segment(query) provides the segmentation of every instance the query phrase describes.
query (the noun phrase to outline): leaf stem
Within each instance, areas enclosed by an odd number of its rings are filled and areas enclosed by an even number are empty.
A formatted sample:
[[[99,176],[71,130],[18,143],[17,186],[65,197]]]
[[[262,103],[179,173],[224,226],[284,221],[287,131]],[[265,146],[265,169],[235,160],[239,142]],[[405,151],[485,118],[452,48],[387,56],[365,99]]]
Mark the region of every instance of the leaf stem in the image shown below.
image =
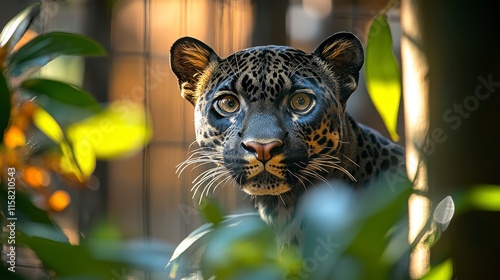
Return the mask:
[[[383,14],[384,15],[392,8],[398,4],[400,4],[400,0],[389,0],[389,1],[385,7],[377,14],[377,17]]]

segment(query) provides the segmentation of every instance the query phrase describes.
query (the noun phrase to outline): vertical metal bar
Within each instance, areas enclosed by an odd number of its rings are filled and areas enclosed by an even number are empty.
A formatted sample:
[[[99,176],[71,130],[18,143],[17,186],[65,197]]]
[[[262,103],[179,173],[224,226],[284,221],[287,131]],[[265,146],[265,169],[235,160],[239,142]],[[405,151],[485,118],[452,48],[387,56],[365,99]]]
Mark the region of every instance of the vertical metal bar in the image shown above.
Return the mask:
[[[180,9],[179,10],[179,30],[180,36],[185,36],[187,32],[188,13],[187,2],[189,0],[178,0]],[[178,209],[185,209],[184,206],[191,205],[191,198],[189,190],[190,188],[186,187],[189,183],[187,179],[187,173],[185,173],[184,176],[180,176],[181,180],[180,179],[181,199],[180,204]],[[184,125],[182,125],[182,138],[181,149],[187,152],[189,148],[188,138],[186,126],[191,125],[187,123],[185,118],[186,112],[185,106],[181,106],[181,120]],[[184,237],[191,229],[189,223],[185,219],[183,225],[184,226],[179,226],[179,236]]]
[[[143,105],[146,112],[150,112],[150,76],[151,62],[150,29],[151,10],[150,12],[151,7],[150,0],[143,0],[143,58],[144,56],[143,82],[144,94]],[[143,152],[142,189],[143,228],[144,240],[147,246],[151,237],[151,191],[150,168],[150,145],[146,145]],[[145,273],[145,279],[151,279],[151,273],[146,270]],[[148,117],[145,122],[149,122]],[[149,123],[147,123],[148,127]]]

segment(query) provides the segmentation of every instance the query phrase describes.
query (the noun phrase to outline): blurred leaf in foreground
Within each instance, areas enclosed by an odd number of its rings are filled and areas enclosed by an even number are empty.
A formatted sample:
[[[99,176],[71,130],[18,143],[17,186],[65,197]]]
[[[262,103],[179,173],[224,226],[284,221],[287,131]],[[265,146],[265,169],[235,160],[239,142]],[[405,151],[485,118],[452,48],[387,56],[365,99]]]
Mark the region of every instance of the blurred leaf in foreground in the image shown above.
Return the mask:
[[[31,100],[40,106],[45,110],[62,126],[66,125],[75,121],[79,121],[101,111],[100,106],[93,96],[81,88],[68,84],[62,82],[44,79],[30,79],[23,82],[20,86],[22,98],[24,100]]]
[[[167,267],[170,279],[187,279],[183,277],[194,277],[188,279],[208,279],[215,274],[218,279],[282,279],[290,271],[300,265],[300,258],[298,251],[288,252],[280,252],[276,245],[274,233],[260,218],[257,212],[227,216],[216,226],[211,223],[205,224],[194,231],[177,246]]]
[[[216,226],[224,219],[220,208],[213,202],[208,201],[204,201],[204,202],[201,206],[201,210],[207,222],[209,222],[215,225]]]
[[[95,155],[90,147],[81,145],[71,147],[66,141],[60,144],[62,155],[60,163],[61,172],[67,175],[74,175],[79,182],[85,182],[90,176],[93,172],[95,168],[96,160]]]
[[[457,211],[462,212],[473,209],[475,210],[492,211],[500,212],[500,186],[494,185],[477,185],[471,188],[470,188],[468,192],[460,196],[458,200]]]
[[[75,86],[57,81],[42,79],[31,79],[23,82],[20,87],[29,95],[37,98],[44,97],[51,98],[35,102],[46,109],[50,114],[50,103],[54,100],[64,104],[70,105],[74,107],[84,109],[96,113],[100,111],[100,106],[92,95],[84,90]]]
[[[51,115],[41,108],[36,108],[33,117],[33,121],[36,126],[49,138],[56,143],[60,143],[64,138],[63,132],[61,127]]]
[[[71,147],[64,135],[63,130],[54,118],[42,108],[37,107],[33,116],[33,122],[45,135],[57,144],[58,144],[62,155],[60,161],[60,170],[62,173],[75,175],[78,181],[83,182],[91,175],[95,167],[95,156],[89,146],[87,147],[77,146]]]
[[[3,61],[3,55],[9,53],[19,41],[25,33],[29,27],[34,18],[39,14],[41,5],[40,3],[36,3],[31,5],[26,8],[7,23],[2,30],[0,34],[0,62]]]
[[[375,107],[379,113],[386,126],[391,137],[394,141],[398,141],[399,137],[396,133],[398,112],[400,104],[401,92],[401,77],[400,70],[392,50],[392,38],[390,29],[385,15],[380,15],[373,20],[369,30],[366,51],[365,76],[366,83],[369,95]]]
[[[303,212],[305,233],[303,233],[303,254],[304,260],[315,260],[303,265],[315,264],[315,270],[303,269],[296,273],[297,277],[320,280],[325,279],[388,279],[392,270],[400,260],[404,260],[410,249],[407,238],[406,210],[408,198],[412,191],[411,185],[406,181],[389,188],[382,179],[380,184],[367,189],[362,192],[353,192],[351,188],[336,182],[333,189],[329,186],[319,186],[309,193],[302,202],[299,214]]]
[[[3,134],[9,123],[11,107],[11,100],[9,88],[6,80],[2,73],[0,73],[0,143],[4,142],[3,141]]]
[[[78,181],[83,182],[94,172],[96,158],[111,159],[132,154],[143,148],[151,138],[152,131],[147,114],[142,106],[128,101],[117,101],[101,111],[81,121],[70,124],[64,131],[55,119],[42,108],[37,108],[34,114],[34,123],[42,132],[59,145],[62,155],[60,164],[61,172],[74,175]],[[93,99],[88,99],[88,104],[93,106]]]
[[[53,59],[59,56],[64,55],[93,56],[99,56],[107,54],[103,47],[93,40],[81,35],[62,32],[51,32],[37,37],[27,43],[14,53],[10,58],[7,68],[9,75],[16,77],[22,74],[27,68],[34,67],[40,67],[46,64]]]
[[[431,268],[429,271],[421,280],[442,280],[453,279],[453,264],[451,259],[447,259],[441,263]]]
[[[67,128],[67,135],[74,148],[79,146],[81,150],[91,149],[97,158],[110,159],[131,154],[144,147],[150,139],[152,134],[152,130],[149,123],[147,114],[141,105],[127,101],[117,101],[112,104],[101,112],[80,122],[74,123]]]
[[[30,236],[19,233],[17,238],[21,244],[25,244],[35,251],[45,267],[56,273],[58,279],[65,277],[71,277],[81,279],[111,279],[113,269],[117,270],[121,269],[124,265],[112,260],[99,260],[91,251],[87,246],[77,245],[72,245],[66,242],[60,242],[37,236]]]

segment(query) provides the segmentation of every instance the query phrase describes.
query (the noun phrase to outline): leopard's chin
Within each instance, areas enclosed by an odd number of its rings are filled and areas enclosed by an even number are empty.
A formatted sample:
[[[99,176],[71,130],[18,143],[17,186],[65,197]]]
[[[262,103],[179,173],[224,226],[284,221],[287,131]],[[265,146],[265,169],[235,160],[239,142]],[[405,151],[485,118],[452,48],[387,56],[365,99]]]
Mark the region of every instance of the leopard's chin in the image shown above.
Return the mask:
[[[244,183],[241,187],[244,192],[250,195],[273,195],[277,196],[287,192],[291,190],[291,186],[288,182],[284,180],[271,175],[272,176],[262,176],[261,178],[254,180],[250,180]]]
[[[256,185],[244,186],[242,188],[244,192],[250,195],[276,195],[276,196],[287,192],[290,191],[291,187],[289,185],[285,184],[280,184],[280,185],[272,187],[262,186],[254,186]]]

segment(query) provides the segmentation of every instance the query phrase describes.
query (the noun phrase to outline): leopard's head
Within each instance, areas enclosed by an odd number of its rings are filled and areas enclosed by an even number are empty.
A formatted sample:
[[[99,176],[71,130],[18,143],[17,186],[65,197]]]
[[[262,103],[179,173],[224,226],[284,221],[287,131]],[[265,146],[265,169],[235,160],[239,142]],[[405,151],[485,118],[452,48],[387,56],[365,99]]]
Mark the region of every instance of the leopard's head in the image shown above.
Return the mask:
[[[290,47],[278,46],[255,47],[239,51],[222,60],[208,45],[187,36],[176,41],[171,48],[171,67],[178,79],[182,96],[195,106],[195,122],[196,138],[200,147],[186,163],[196,165],[212,161],[218,166],[200,175],[198,185],[207,180],[210,186],[215,186],[218,179],[234,182],[245,192],[253,196],[276,196],[287,193],[301,192],[312,184],[324,179],[334,170],[342,170],[341,146],[346,124],[344,115],[347,100],[357,86],[360,69],[363,63],[363,51],[360,41],[351,33],[336,33],[324,41],[310,54]]]

